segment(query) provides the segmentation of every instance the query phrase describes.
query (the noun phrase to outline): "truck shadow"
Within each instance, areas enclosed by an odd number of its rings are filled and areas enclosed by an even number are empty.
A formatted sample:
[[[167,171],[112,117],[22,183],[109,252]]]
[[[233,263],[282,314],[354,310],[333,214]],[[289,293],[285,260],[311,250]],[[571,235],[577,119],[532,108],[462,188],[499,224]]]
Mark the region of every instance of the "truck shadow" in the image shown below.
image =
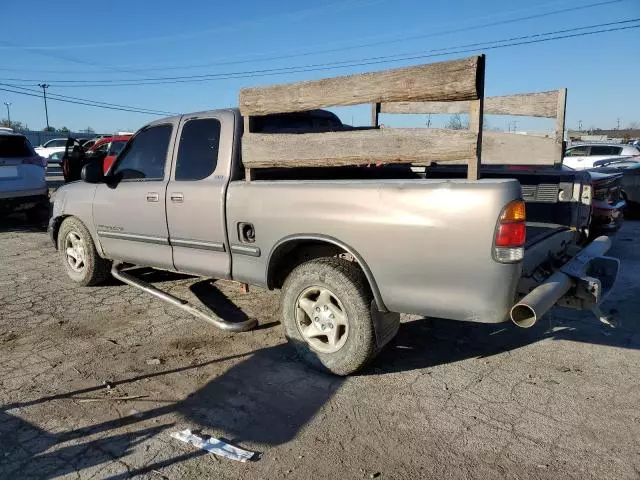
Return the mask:
[[[255,351],[154,373],[113,381],[113,386],[120,389],[144,379],[175,375],[195,370],[199,376],[209,375],[210,381],[181,400],[165,403],[157,402],[145,411],[57,433],[51,433],[22,419],[10,411],[18,409],[23,416],[34,405],[99,394],[105,388],[101,385],[9,405],[0,409],[0,447],[5,456],[0,456],[0,477],[13,478],[18,471],[23,476],[47,479],[114,462],[141,449],[143,444],[163,450],[151,463],[111,477],[121,479],[146,474],[208,453],[187,447],[166,448],[167,432],[189,427],[224,436],[231,443],[251,449],[257,445],[276,446],[293,440],[335,394],[346,380],[314,371],[303,364],[288,345],[281,344]],[[593,325],[554,317],[526,330],[508,324],[493,325],[471,324],[447,320],[423,319],[403,323],[397,337],[361,376],[366,376],[422,369],[471,358],[485,358],[548,338],[629,347],[629,331],[603,330],[594,318]],[[236,362],[221,374],[217,364],[232,361]],[[165,439],[161,442],[148,442],[159,434]],[[49,407],[54,413],[56,405],[52,402]],[[357,376],[349,381],[359,382]]]
[[[640,349],[640,340],[636,337],[639,332],[638,325],[631,328],[612,328],[601,323],[590,313],[586,319],[584,312],[580,314],[566,309],[558,309],[555,313],[544,318],[530,329],[523,329],[511,323],[491,324],[467,323],[435,318],[415,320],[402,324],[397,336],[381,353],[363,375],[373,375],[427,368],[471,358],[481,359],[519,348],[545,339],[560,340],[635,349]]]
[[[198,374],[204,374],[211,365],[236,357],[246,357],[199,389],[179,401],[158,406],[142,412],[58,433],[51,433],[9,412],[19,408],[22,416],[29,406],[77,397],[87,397],[105,388],[100,386],[55,395],[31,401],[8,405],[0,409],[0,445],[4,456],[0,456],[0,477],[10,478],[17,472],[26,477],[49,479],[112,462],[130,454],[142,443],[160,434],[190,425],[210,433],[212,429],[222,433],[229,442],[247,447],[247,444],[280,445],[293,439],[340,387],[345,379],[315,372],[296,360],[292,350],[288,345],[283,344],[244,354],[163,372],[113,382],[113,387],[122,387],[146,378],[182,373],[188,370],[198,369]],[[176,454],[174,450],[159,456],[162,460],[111,478],[130,478],[208,453],[186,447],[178,448],[181,454]],[[163,421],[161,426],[156,422],[162,417],[169,414],[177,416],[176,424]],[[56,406],[53,402],[50,406],[53,412]],[[91,435],[92,440],[82,441]]]

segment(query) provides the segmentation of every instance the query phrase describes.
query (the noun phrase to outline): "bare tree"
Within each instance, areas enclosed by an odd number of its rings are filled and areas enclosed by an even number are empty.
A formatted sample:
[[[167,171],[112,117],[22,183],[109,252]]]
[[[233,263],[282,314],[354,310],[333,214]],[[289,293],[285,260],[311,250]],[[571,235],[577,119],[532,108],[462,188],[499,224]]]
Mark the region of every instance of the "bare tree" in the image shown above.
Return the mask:
[[[463,121],[460,114],[453,114],[449,119],[449,120],[445,126],[446,129],[460,130],[469,129],[468,121]]]

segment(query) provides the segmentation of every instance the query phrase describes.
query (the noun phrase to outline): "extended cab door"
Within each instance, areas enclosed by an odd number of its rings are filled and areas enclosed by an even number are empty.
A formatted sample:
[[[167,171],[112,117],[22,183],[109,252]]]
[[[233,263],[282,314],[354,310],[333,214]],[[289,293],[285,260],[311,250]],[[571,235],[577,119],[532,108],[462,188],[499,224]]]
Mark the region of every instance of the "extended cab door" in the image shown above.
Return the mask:
[[[169,173],[168,165],[173,144],[173,133],[179,122],[179,118],[162,121],[144,128],[133,137],[116,161],[108,176],[114,179],[105,184],[98,185],[94,199],[93,212],[98,238],[107,257],[137,264],[173,269],[171,248],[168,241],[168,233],[165,206],[165,196]]]
[[[166,196],[167,221],[169,230],[169,237],[173,250],[173,261],[175,269],[179,271],[223,278],[230,278],[230,257],[228,248],[225,215],[225,199],[232,151],[233,133],[233,116],[224,114],[230,112],[217,112],[200,114],[182,119],[179,130],[177,151]]]

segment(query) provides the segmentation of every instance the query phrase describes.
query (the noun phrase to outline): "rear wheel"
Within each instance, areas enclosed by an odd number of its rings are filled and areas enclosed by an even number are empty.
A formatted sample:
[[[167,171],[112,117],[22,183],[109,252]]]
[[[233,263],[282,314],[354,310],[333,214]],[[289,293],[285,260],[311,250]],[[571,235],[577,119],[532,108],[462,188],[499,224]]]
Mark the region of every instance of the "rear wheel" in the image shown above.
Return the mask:
[[[372,317],[371,305],[372,295],[365,277],[357,265],[339,258],[328,257],[313,260],[302,264],[295,268],[288,277],[283,287],[282,302],[283,328],[288,339],[303,359],[314,367],[339,375],[346,375],[356,372],[373,359],[378,351]]]
[[[62,222],[58,236],[58,249],[67,275],[76,283],[83,286],[96,285],[103,282],[110,274],[111,262],[102,258],[98,254],[91,236],[88,230],[80,220],[74,217],[69,217]]]

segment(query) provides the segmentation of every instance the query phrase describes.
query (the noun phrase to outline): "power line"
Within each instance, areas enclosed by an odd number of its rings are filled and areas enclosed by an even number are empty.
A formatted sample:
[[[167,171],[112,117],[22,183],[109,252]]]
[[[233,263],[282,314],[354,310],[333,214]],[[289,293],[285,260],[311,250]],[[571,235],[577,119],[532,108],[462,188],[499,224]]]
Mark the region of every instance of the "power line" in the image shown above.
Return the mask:
[[[128,108],[123,108],[107,106],[69,100],[65,100],[57,98],[51,98],[50,96],[50,100],[66,103],[82,105],[93,107],[113,110],[124,111],[132,113],[151,114],[161,116],[166,115],[162,113],[154,113],[150,111],[145,111]],[[19,95],[29,96],[34,97],[41,98],[41,95],[22,91],[18,91],[0,87],[0,91],[4,91],[12,93]]]
[[[89,102],[95,104],[113,107],[119,107],[138,110],[140,113],[145,112],[153,114],[174,115],[177,113],[172,112],[145,108],[118,104],[108,102],[104,102],[88,99],[57,94],[49,94],[49,98],[74,100],[84,102]],[[3,86],[17,89],[29,92],[37,92],[37,90],[17,85],[12,84],[0,83],[0,86]]]
[[[59,81],[57,87],[85,87],[130,86],[183,83],[193,83],[207,81],[258,77],[276,75],[287,73],[297,73],[332,70],[337,68],[356,67],[422,59],[457,54],[473,52],[480,50],[489,50],[584,36],[617,31],[639,28],[640,24],[636,25],[596,30],[586,32],[568,33],[608,26],[623,25],[640,21],[640,17],[616,22],[611,22],[573,28],[490,41],[455,46],[418,52],[406,52],[401,54],[371,57],[353,60],[268,69],[210,74],[169,77],[162,77],[137,80],[75,80]],[[17,79],[3,79],[7,81],[30,82],[34,79]]]
[[[154,71],[201,68],[261,62],[310,56],[322,54],[339,52],[395,43],[432,37],[481,29],[539,18],[612,4],[624,2],[628,0],[608,0],[594,3],[561,9],[557,10],[510,19],[502,20],[468,27],[458,28],[442,31],[403,37],[387,40],[379,40],[375,42],[352,45],[344,47],[309,51],[289,54],[239,60],[182,66],[173,66],[153,68],[144,68],[120,70],[126,73],[130,73]],[[512,12],[531,10],[531,8],[513,10]],[[51,73],[65,73],[65,71],[47,71]],[[11,70],[13,69],[0,67],[0,70]],[[68,74],[77,74],[79,71],[73,71]],[[491,16],[485,16],[480,18],[491,18]],[[61,58],[68,59],[66,56]],[[128,66],[120,66],[124,68]]]

